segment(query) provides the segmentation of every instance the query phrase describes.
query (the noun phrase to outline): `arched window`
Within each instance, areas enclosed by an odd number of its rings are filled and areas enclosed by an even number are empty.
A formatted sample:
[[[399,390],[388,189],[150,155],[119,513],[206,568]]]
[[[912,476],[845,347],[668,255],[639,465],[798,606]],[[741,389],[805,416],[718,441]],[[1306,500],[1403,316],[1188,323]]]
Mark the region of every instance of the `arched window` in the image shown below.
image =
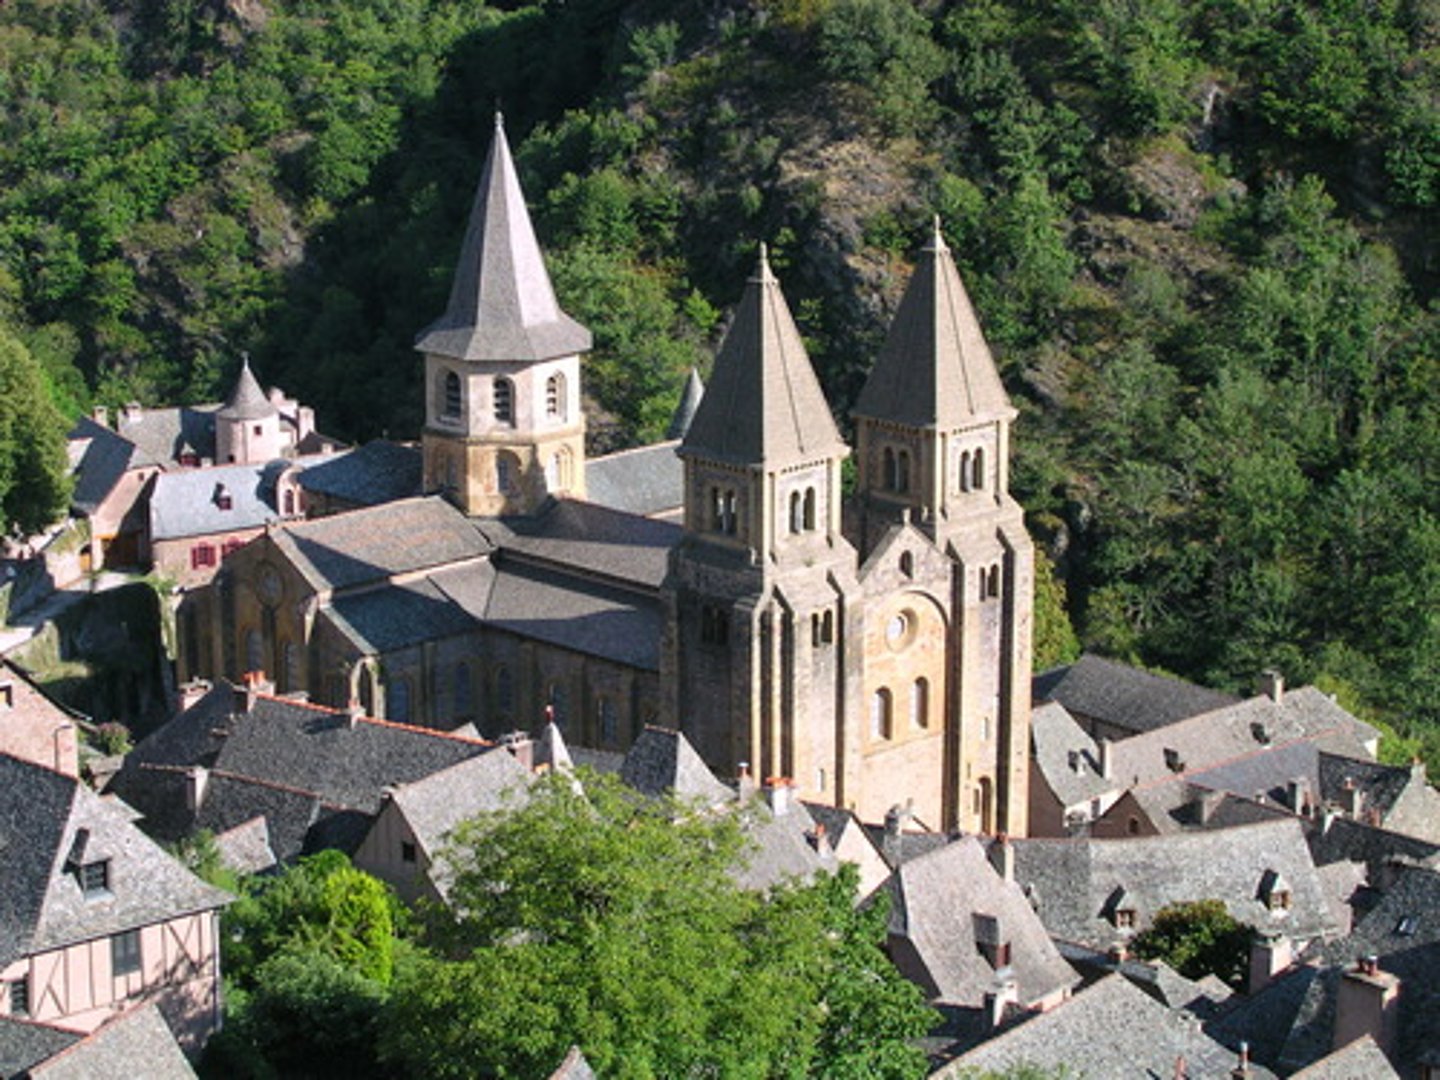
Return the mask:
[[[927,678],[921,677],[916,679],[912,685],[911,702],[911,724],[916,729],[925,729],[929,727],[929,686]]]
[[[283,494],[283,515],[292,517],[295,513],[295,494],[293,490],[287,488]]]
[[[456,665],[453,675],[452,700],[452,711],[456,719],[468,717],[472,711],[471,672],[468,664],[462,662]]]
[[[983,449],[976,449],[972,460],[971,487],[975,490],[983,490],[985,486],[984,481]]]
[[[898,489],[897,459],[894,450],[886,446],[883,452],[883,484],[885,489],[893,491]]]
[[[519,460],[512,454],[502,450],[495,458],[496,478],[496,490],[502,494],[513,494],[518,488]]]
[[[908,578],[913,577],[914,571],[914,560],[913,553],[909,551],[903,551],[899,560],[899,568],[903,575]]]
[[[798,492],[791,492],[789,504],[790,533],[795,534],[801,532],[803,527],[802,495]]]
[[[549,376],[546,382],[546,416],[551,419],[564,420],[566,413],[566,382],[563,373],[557,372]]]
[[[872,700],[872,737],[879,739],[890,739],[893,735],[893,703],[891,691],[883,687],[875,691]]]
[[[246,672],[260,672],[264,670],[263,640],[259,630],[251,628],[247,631],[244,638],[245,644],[245,656]]]
[[[816,529],[816,490],[812,487],[805,490],[804,499],[803,525],[808,532]]]
[[[737,532],[736,494],[733,489],[725,492],[724,496],[722,514],[722,531],[728,535],[733,535]]]
[[[959,472],[959,485],[962,492],[970,491],[971,463],[971,452],[967,450],[961,454]]]
[[[558,484],[561,491],[568,491],[573,485],[573,455],[569,447],[561,447],[555,454],[554,461]]]
[[[898,453],[896,466],[897,478],[896,491],[903,493],[908,492],[910,488],[910,456],[908,452],[903,450]]]
[[[717,532],[722,531],[723,511],[723,499],[721,491],[716,487],[711,487],[709,504],[710,518],[710,529]]]
[[[988,573],[989,585],[989,597],[994,598],[999,596],[1000,590],[999,565],[990,566]]]
[[[494,419],[499,423],[513,425],[515,421],[514,404],[514,391],[513,384],[510,379],[503,377],[497,377],[494,382],[493,391],[493,403]]]
[[[831,610],[826,610],[823,615],[822,622],[822,638],[825,643],[832,643],[834,640],[834,614]]]
[[[396,722],[405,723],[409,722],[411,715],[411,692],[409,680],[404,678],[397,678],[387,685],[386,706],[386,718]]]
[[[283,692],[292,692],[302,688],[300,674],[299,651],[294,642],[286,642],[283,647],[282,684],[281,688]]]
[[[613,702],[610,698],[602,696],[598,699],[597,706],[601,741],[607,744],[615,744],[618,737],[618,718],[617,711]]]
[[[457,373],[447,370],[442,376],[441,399],[441,415],[448,419],[455,419],[460,417],[462,409],[462,403],[461,380]]]
[[[497,709],[503,713],[510,713],[514,708],[514,684],[513,677],[508,668],[502,665],[495,671],[495,688]]]

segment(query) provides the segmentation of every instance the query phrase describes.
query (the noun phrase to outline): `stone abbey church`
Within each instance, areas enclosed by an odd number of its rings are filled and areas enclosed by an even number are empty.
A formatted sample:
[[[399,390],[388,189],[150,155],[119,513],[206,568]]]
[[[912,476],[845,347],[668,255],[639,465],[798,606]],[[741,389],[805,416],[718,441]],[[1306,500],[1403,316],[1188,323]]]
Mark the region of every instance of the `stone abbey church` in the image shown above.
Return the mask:
[[[901,804],[928,827],[1025,834],[1030,704],[1032,546],[1007,484],[1011,407],[939,227],[926,246],[854,413],[855,449],[842,441],[779,285],[762,251],[704,389],[692,378],[669,442],[586,461],[579,381],[591,334],[558,307],[502,131],[498,124],[444,315],[418,336],[427,393],[418,490],[395,499],[392,456],[353,451],[328,471],[352,462],[348,503],[314,493],[309,520],[274,527],[228,557],[212,585],[185,596],[178,618],[182,678],[265,674],[281,691],[446,730],[470,723],[487,736],[537,728],[552,716],[573,746],[622,752],[649,722],[682,730],[718,775],[788,778],[801,798],[853,809],[867,822]],[[854,452],[858,484],[848,500],[841,493],[842,463]]]

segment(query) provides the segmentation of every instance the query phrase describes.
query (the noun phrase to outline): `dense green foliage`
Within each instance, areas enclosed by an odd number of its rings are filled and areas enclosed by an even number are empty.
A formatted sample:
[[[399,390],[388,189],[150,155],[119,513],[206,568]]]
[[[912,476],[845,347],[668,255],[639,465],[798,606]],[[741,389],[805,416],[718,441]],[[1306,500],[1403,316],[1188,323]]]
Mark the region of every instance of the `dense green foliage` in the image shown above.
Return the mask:
[[[323,426],[344,436],[415,435],[421,415],[414,333],[439,313],[497,101],[501,104],[563,302],[596,331],[586,382],[595,448],[658,436],[690,365],[700,364],[764,237],[836,410],[843,417],[862,381],[930,214],[938,211],[1021,409],[1013,474],[1085,646],[1239,691],[1266,665],[1328,687],[1440,760],[1440,483],[1440,392],[1432,257],[1440,198],[1439,9],[1429,0],[1157,0],[1143,4],[1106,0],[823,0],[522,2],[249,0],[17,0],[0,10],[0,301],[59,404],[215,398],[249,348],[263,377],[318,405]]]
[[[420,956],[400,971],[382,1046],[386,1056],[408,1074],[444,1077],[544,1075],[577,1042],[599,1075],[632,1078],[707,1075],[734,1077],[904,1077],[924,1074],[924,1058],[905,1041],[925,1032],[934,1019],[915,988],[898,976],[881,950],[886,917],[882,908],[854,911],[856,877],[853,868],[811,886],[784,886],[766,896],[739,890],[727,872],[744,853],[744,838],[736,815],[695,814],[669,801],[641,799],[610,777],[587,775],[583,794],[566,776],[544,780],[529,806],[459,829],[450,857],[456,874],[449,896],[457,914],[435,932],[444,951]]]
[[[63,438],[66,426],[47,388],[44,375],[26,347],[0,323],[0,538],[15,531],[23,535],[37,532],[57,518],[66,506],[70,491]]]
[[[527,1077],[548,1075],[577,1043],[601,1076],[670,1076],[900,1078],[924,1075],[925,1057],[909,1043],[936,1021],[917,989],[898,975],[883,952],[885,904],[855,910],[857,879],[853,866],[811,885],[788,884],[763,895],[739,890],[728,874],[748,850],[736,815],[699,814],[672,801],[642,799],[610,778],[583,774],[583,794],[572,778],[557,775],[539,783],[528,806],[461,826],[452,841],[452,907],[431,909],[422,933],[411,935],[388,889],[333,851],[310,857],[277,878],[251,881],[223,920],[228,1023],[206,1049],[206,1074],[257,1078],[327,1076]],[[205,863],[203,842],[191,862]]]
[[[1136,954],[1144,959],[1161,960],[1185,977],[1197,980],[1207,975],[1215,975],[1233,987],[1243,987],[1246,976],[1250,944],[1255,930],[1231,917],[1222,901],[1212,899],[1174,904],[1158,910],[1149,928],[1137,935],[1133,943]]]

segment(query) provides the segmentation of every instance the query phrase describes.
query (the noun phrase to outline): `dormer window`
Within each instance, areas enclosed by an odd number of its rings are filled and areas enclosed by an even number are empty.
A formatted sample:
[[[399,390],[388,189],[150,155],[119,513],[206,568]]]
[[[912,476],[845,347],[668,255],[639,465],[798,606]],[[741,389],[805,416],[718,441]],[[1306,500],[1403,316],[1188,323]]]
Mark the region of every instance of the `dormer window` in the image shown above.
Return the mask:
[[[1268,899],[1268,908],[1272,911],[1288,911],[1291,906],[1291,892],[1287,889],[1277,889],[1272,891]]]
[[[1136,922],[1136,918],[1137,914],[1135,909],[1127,907],[1125,908],[1117,908],[1114,914],[1114,924],[1117,929],[1134,929]]]
[[[1182,772],[1185,766],[1183,759],[1179,751],[1173,748],[1164,748],[1164,758],[1166,767],[1173,772]]]
[[[23,977],[9,984],[8,995],[9,1015],[16,1017],[28,1017],[30,1013],[30,1004],[29,983],[27,978]]]
[[[90,899],[110,895],[110,863],[108,859],[94,861],[81,864],[78,871],[78,879],[84,897]]]
[[[221,483],[217,483],[214,488],[213,497],[214,503],[219,510],[228,511],[232,509],[233,501],[231,494],[225,484]]]

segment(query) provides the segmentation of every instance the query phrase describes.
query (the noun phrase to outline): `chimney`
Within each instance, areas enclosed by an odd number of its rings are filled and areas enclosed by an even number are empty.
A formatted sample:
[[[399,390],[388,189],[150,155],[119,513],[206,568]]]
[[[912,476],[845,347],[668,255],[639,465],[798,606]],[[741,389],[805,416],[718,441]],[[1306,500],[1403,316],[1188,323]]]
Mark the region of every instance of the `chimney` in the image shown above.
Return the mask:
[[[208,779],[209,770],[199,766],[192,766],[185,771],[185,801],[187,810],[193,813],[198,812],[203,805]]]
[[[813,829],[807,833],[807,838],[816,852],[823,856],[831,850],[827,838],[825,825],[820,822],[816,822]]]
[[[1284,683],[1282,675],[1274,669],[1267,669],[1261,672],[1257,680],[1256,689],[1257,694],[1267,697],[1273,702],[1277,704],[1282,702],[1284,694]]]
[[[1196,824],[1204,826],[1210,824],[1216,812],[1224,801],[1225,792],[1207,789],[1199,792],[1195,798],[1193,805]]]
[[[750,773],[749,762],[743,761],[738,764],[737,771],[737,784],[738,798],[742,801],[747,801],[755,795],[757,787]]]
[[[1253,1075],[1250,1066],[1248,1042],[1241,1041],[1239,1045],[1237,1066],[1230,1073],[1232,1080],[1248,1080]]]
[[[136,422],[140,420],[144,411],[142,406],[137,402],[132,401],[124,404],[121,410],[123,418],[128,422]]]
[[[1353,819],[1359,819],[1363,805],[1363,793],[1352,777],[1347,777],[1343,783],[1339,801],[1342,812],[1347,816]]]
[[[1293,948],[1291,940],[1282,933],[1258,933],[1251,939],[1248,976],[1246,992],[1252,996],[1269,983],[1279,973],[1289,967],[1293,959]]]
[[[998,1029],[1003,1023],[1010,1010],[1019,1005],[1018,986],[1012,974],[997,972],[995,980],[983,996],[985,1021],[990,1030]]]
[[[1424,763],[1418,756],[1413,758],[1410,766],[1411,782],[1422,786],[1427,783],[1426,768]]]
[[[1069,766],[1072,772],[1078,775],[1084,775],[1085,769],[1084,754],[1078,750],[1070,750],[1068,756]]]
[[[91,418],[95,423],[103,427],[109,427],[109,421],[108,408],[104,405],[97,405],[92,408]]]
[[[1354,969],[1344,973],[1338,987],[1332,1048],[1337,1050],[1366,1035],[1370,1035],[1384,1053],[1390,1055],[1395,1048],[1400,980],[1394,975],[1379,969],[1377,957],[1370,955],[1359,959]]]
[[[793,788],[793,781],[785,777],[771,777],[766,780],[763,790],[765,800],[774,815],[778,817],[787,814],[791,807]]]
[[[212,684],[207,680],[198,678],[182,684],[177,688],[176,705],[176,713],[182,713],[187,711],[200,701],[212,688]]]
[[[1111,740],[1103,737],[1097,740],[1097,752],[1099,760],[1099,768],[1100,776],[1105,779],[1112,779],[1113,769],[1113,752]]]
[[[246,671],[242,678],[243,685],[237,689],[236,710],[248,713],[254,708],[257,695],[273,693],[274,686],[266,677],[263,670]]]
[[[989,860],[992,866],[1002,879],[1007,882],[1014,882],[1014,849],[1004,832],[996,835],[989,849]]]
[[[515,731],[503,735],[500,740],[500,745],[528,771],[533,769],[535,759],[534,748],[534,742],[526,732],[520,731]]]
[[[1302,776],[1293,778],[1287,783],[1287,804],[1294,814],[1307,814],[1310,800],[1308,780]]]

